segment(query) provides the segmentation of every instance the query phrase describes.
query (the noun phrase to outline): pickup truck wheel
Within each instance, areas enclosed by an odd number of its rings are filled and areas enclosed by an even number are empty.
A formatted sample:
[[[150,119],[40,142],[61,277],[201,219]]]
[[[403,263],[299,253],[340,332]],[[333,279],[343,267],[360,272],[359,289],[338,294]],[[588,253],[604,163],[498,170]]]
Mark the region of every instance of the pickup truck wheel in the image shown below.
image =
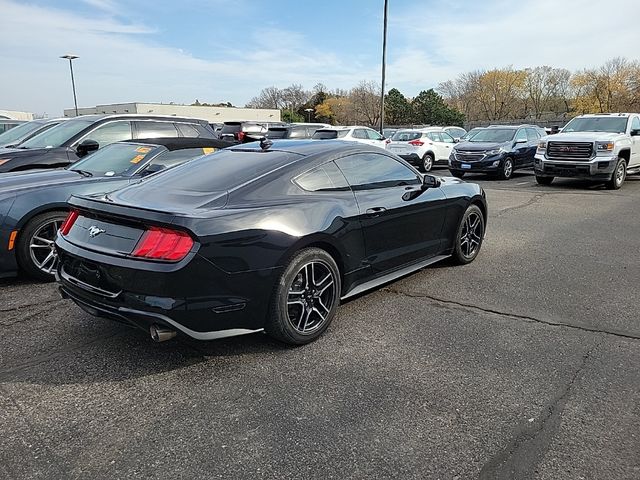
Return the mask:
[[[433,155],[429,153],[425,153],[425,154],[422,159],[422,168],[423,172],[428,172],[432,169],[434,161],[434,157]]]
[[[626,177],[626,162],[624,158],[619,158],[614,171],[611,179],[606,184],[607,189],[614,190],[618,190],[622,185]]]
[[[498,178],[502,180],[508,180],[512,177],[513,171],[513,160],[510,158],[506,158],[503,163],[501,169],[498,173]]]
[[[550,185],[554,179],[554,177],[547,177],[537,176],[536,174],[536,180],[538,184],[543,185]]]

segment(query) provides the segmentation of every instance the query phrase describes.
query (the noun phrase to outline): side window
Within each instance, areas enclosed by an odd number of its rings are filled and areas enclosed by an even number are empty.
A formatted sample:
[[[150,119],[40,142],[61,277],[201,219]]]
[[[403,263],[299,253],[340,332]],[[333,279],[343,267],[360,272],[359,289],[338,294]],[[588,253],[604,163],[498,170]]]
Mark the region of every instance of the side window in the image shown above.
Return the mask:
[[[528,140],[530,142],[536,142],[538,141],[540,137],[537,131],[533,129],[526,129]]]
[[[218,149],[206,148],[190,148],[188,149],[182,149],[171,151],[167,151],[159,155],[150,162],[151,165],[162,165],[168,168],[184,162],[191,159],[210,153]]]
[[[107,123],[99,127],[85,136],[81,141],[90,139],[96,141],[101,148],[112,143],[132,139],[131,123],[127,121],[118,121]]]
[[[294,181],[296,184],[305,190],[313,192],[324,191],[349,190],[349,186],[344,176],[334,162],[328,162],[305,173],[297,177]]]
[[[201,136],[201,132],[197,129],[195,125],[183,123],[177,123],[176,126],[180,132],[184,137],[196,138]]]
[[[634,117],[631,124],[631,130],[640,130],[640,118],[638,117]]]
[[[172,137],[176,137],[179,135],[175,125],[171,122],[154,122],[152,121],[148,122],[140,121],[142,122],[137,122],[138,138],[144,139],[147,138]]]
[[[365,130],[363,129],[355,129],[352,136],[354,137],[352,138],[363,139],[368,139],[368,137]]]
[[[434,142],[440,142],[440,137],[434,132],[427,132],[426,135],[428,139]]]
[[[440,132],[440,135],[444,143],[455,143],[453,137],[446,132]]]
[[[377,132],[371,129],[367,129],[366,132],[370,140],[381,140],[382,138],[382,136]]]
[[[307,135],[307,129],[304,127],[295,127],[291,129],[289,136],[289,138],[308,138]]]
[[[525,129],[519,129],[517,132],[517,133],[514,140],[516,142],[523,140],[523,141],[528,142],[528,140],[527,133]]]
[[[403,164],[385,155],[373,153],[359,154],[344,157],[336,160],[336,163],[354,190],[361,190],[402,186],[419,184],[421,183],[414,172]]]

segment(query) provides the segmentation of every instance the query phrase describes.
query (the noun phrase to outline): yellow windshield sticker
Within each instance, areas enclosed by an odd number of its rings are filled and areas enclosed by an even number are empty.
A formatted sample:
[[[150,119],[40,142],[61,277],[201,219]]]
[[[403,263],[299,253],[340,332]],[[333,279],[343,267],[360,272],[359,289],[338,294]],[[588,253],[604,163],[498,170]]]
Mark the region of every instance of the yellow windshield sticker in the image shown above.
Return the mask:
[[[129,162],[135,164],[139,163],[143,158],[144,160],[145,155],[138,155],[136,156]]]
[[[202,149],[204,154],[209,154],[214,152],[218,149],[211,147],[203,147]]]
[[[136,150],[137,153],[141,153],[145,154],[149,152],[152,148],[150,147],[138,147]]]

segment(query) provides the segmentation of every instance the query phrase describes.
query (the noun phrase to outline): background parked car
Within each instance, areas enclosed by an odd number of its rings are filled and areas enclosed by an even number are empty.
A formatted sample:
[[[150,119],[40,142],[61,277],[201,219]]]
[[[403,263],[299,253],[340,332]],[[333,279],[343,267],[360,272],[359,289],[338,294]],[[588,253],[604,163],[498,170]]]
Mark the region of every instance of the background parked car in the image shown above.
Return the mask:
[[[34,278],[52,281],[56,258],[52,253],[54,237],[68,210],[66,202],[72,194],[93,194],[111,191],[129,184],[141,178],[233,144],[221,140],[204,138],[158,138],[114,143],[105,147],[77,162],[67,169],[34,170],[0,176],[0,277],[15,275],[19,269]]]
[[[0,147],[4,147],[8,148],[17,146],[29,139],[68,119],[62,118],[58,118],[56,119],[39,119],[23,123],[1,134],[0,135]]]
[[[387,149],[414,165],[426,173],[431,170],[434,164],[441,163],[447,163],[453,146],[455,142],[453,138],[440,127],[430,127],[426,128],[413,130],[399,130],[392,137]]]
[[[382,149],[343,141],[281,141],[264,150],[259,145],[232,147],[108,194],[109,202],[74,196],[69,201],[72,210],[55,240],[59,257],[58,272],[62,294],[89,310],[119,320],[125,319],[150,333],[155,340],[167,340],[179,331],[196,339],[205,340],[264,330],[276,339],[291,344],[306,344],[318,338],[330,324],[342,299],[351,297],[448,257],[463,265],[474,260],[481,248],[487,209],[484,191],[476,184],[422,175],[399,158]]]
[[[495,175],[502,179],[510,179],[514,171],[521,168],[532,167],[534,162],[534,157],[539,139],[547,135],[542,128],[532,125],[521,125],[519,126],[490,126],[478,132],[466,142],[457,144],[454,149],[449,160],[449,168],[452,175],[460,178],[466,173],[486,173]]]
[[[241,143],[246,143],[260,140],[261,138],[265,136],[271,126],[284,126],[285,122],[241,121],[227,121],[223,126],[219,133],[219,138],[223,140],[240,142]]]
[[[330,125],[324,124],[312,124],[290,124],[279,126],[271,126],[267,131],[266,136],[271,139],[310,139],[318,129],[323,128],[330,127]]]
[[[459,143],[461,143],[467,141],[477,133],[487,127],[475,127],[470,130],[464,135],[459,139]]]
[[[0,119],[0,134],[5,132],[25,122],[20,120],[6,119]]]
[[[386,139],[378,132],[370,128],[362,126],[344,126],[342,127],[337,127],[323,128],[316,131],[312,137],[312,139],[317,140],[340,139],[338,140],[351,141],[376,146],[380,148],[386,148]]]
[[[0,172],[16,171],[37,168],[54,168],[66,166],[101,147],[120,141],[139,138],[174,137],[196,137],[213,138],[214,134],[206,121],[197,119],[171,116],[139,115],[127,114],[129,115],[91,115],[76,117],[63,122],[43,132],[24,142],[16,149],[0,148]]]
[[[447,126],[449,127],[445,127],[442,129],[454,138],[454,140],[459,141],[467,132],[464,128],[456,126]]]

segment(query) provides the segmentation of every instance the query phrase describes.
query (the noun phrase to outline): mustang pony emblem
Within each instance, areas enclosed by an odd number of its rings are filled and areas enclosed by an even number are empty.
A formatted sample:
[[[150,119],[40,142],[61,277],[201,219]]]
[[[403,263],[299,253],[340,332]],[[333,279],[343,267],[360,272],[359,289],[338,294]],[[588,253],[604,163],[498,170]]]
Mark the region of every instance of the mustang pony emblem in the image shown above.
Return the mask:
[[[105,230],[100,228],[96,226],[91,226],[88,230],[89,235],[92,239],[93,238],[102,233],[105,233]]]

